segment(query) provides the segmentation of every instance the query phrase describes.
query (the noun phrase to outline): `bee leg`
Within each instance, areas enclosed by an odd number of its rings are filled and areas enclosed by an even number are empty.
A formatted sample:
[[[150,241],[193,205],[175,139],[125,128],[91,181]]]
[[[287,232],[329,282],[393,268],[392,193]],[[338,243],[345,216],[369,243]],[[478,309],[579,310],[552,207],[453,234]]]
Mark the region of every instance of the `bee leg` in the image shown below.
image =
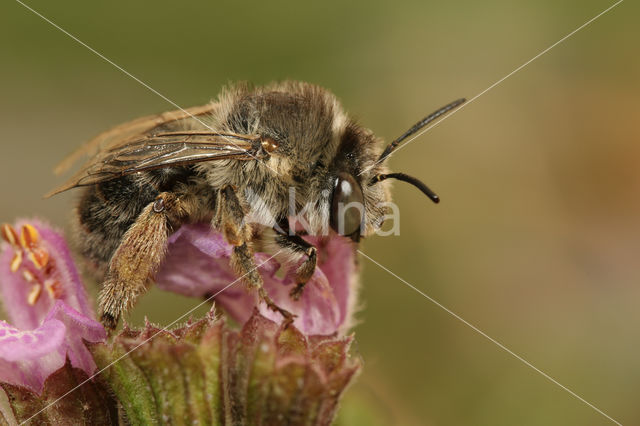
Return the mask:
[[[290,293],[290,297],[294,300],[299,300],[303,292],[304,287],[314,273],[316,267],[317,261],[316,247],[306,241],[298,235],[278,234],[275,238],[276,243],[281,247],[292,251],[297,254],[302,254],[306,255],[306,260],[300,265],[296,271],[296,285]]]
[[[269,309],[279,313],[288,321],[293,321],[294,315],[277,305],[270,297],[264,288],[263,281],[259,273],[256,265],[254,261],[253,252],[246,242],[241,245],[234,247],[231,257],[231,264],[237,274],[243,278],[250,288],[256,289],[261,300],[265,302]]]
[[[228,185],[219,191],[218,203],[214,226],[222,232],[228,243],[235,246],[239,246],[251,239],[251,227],[244,222],[245,214],[244,210],[232,186]]]
[[[256,289],[260,298],[272,310],[279,313],[288,321],[292,321],[294,315],[278,306],[270,297],[264,288],[263,281],[257,269],[253,255],[253,250],[249,245],[252,235],[251,227],[244,221],[245,213],[238,197],[232,186],[228,185],[219,191],[218,204],[214,222],[214,226],[222,232],[228,243],[234,246],[231,257],[231,264],[237,275],[243,277],[249,288]]]
[[[135,302],[138,296],[146,291],[148,282],[164,257],[169,233],[170,223],[174,223],[183,213],[177,198],[173,193],[161,193],[154,202],[146,206],[135,222],[125,234],[121,243],[114,253],[111,259],[105,282],[99,295],[100,316],[102,324],[108,329],[115,329],[121,314],[127,311]]]

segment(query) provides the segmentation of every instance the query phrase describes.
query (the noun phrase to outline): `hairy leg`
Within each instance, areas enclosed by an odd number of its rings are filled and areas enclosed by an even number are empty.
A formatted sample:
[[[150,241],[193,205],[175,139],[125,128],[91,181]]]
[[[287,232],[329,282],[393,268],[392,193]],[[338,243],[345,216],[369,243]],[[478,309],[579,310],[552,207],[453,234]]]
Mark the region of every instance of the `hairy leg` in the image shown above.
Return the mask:
[[[100,316],[102,324],[108,329],[115,329],[121,315],[127,311],[135,302],[139,295],[145,292],[150,278],[152,277],[165,255],[170,226],[186,216],[186,212],[176,195],[172,193],[161,193],[155,201],[146,206],[135,222],[127,231],[111,259],[104,284],[99,295]]]

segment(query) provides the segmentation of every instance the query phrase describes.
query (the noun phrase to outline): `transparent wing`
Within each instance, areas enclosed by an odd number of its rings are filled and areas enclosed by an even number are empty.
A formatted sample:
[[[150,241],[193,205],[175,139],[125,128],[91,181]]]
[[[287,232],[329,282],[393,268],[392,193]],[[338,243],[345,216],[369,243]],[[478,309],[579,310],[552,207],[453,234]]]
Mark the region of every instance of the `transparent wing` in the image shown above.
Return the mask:
[[[77,173],[64,184],[45,196],[48,197],[75,187],[90,185],[142,171],[174,166],[186,165],[201,162],[229,159],[242,160],[256,159],[260,152],[260,138],[256,136],[248,136],[196,130],[197,131],[166,132],[131,140],[100,151]]]
[[[143,117],[121,124],[98,135],[83,145],[57,165],[54,170],[55,174],[59,175],[67,171],[78,161],[84,157],[89,158],[103,151],[128,141],[159,130],[169,130],[173,128],[189,129],[194,128],[205,128],[200,117],[209,114],[218,106],[214,102],[205,105],[153,115]]]

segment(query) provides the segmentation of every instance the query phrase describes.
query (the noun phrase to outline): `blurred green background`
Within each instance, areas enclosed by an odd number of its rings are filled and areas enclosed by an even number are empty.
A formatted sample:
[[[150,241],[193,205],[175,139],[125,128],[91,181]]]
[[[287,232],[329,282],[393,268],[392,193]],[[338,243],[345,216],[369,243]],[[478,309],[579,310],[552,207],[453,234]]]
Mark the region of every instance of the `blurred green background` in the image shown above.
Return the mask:
[[[401,236],[370,238],[361,246],[364,252],[624,424],[640,424],[640,326],[640,226],[640,126],[639,6],[628,0],[397,153],[390,162],[392,169],[419,176],[441,195],[443,202],[436,207],[409,185],[397,184],[393,195],[401,210]],[[428,112],[460,96],[472,97],[612,4],[608,1],[512,1],[320,2],[95,2],[30,0],[29,5],[183,107],[206,103],[227,81],[248,80],[258,84],[290,78],[309,81],[332,89],[356,118],[389,141]],[[357,349],[366,363],[364,372],[347,396],[341,424],[452,425],[609,425],[609,421],[363,257],[363,309],[357,329]],[[173,107],[17,3],[9,0],[0,5],[0,146],[0,221],[38,214],[65,228],[76,194],[70,192],[45,201],[41,195],[62,181],[49,171],[63,157],[87,139],[117,123]],[[152,290],[135,309],[130,320],[139,323],[145,315],[166,324],[199,302]]]

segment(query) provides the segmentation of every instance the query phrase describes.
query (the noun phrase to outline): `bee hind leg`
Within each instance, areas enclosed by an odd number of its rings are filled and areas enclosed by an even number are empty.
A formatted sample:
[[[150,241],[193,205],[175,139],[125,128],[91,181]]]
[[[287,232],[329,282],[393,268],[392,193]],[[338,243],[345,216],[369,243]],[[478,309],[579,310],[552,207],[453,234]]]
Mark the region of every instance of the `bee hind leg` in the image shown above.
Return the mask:
[[[179,217],[184,215],[178,198],[173,193],[162,193],[151,203],[145,207],[134,223],[125,234],[119,246],[114,253],[110,262],[105,281],[99,294],[100,318],[105,328],[112,330],[116,328],[120,316],[132,307],[138,297],[146,291],[148,283],[165,255],[170,226]]]
[[[303,292],[305,286],[312,276],[316,268],[317,260],[316,247],[306,241],[298,235],[278,234],[275,238],[275,242],[281,247],[289,250],[296,254],[301,254],[307,257],[296,271],[296,285],[290,293],[290,297],[294,300],[299,300]]]

